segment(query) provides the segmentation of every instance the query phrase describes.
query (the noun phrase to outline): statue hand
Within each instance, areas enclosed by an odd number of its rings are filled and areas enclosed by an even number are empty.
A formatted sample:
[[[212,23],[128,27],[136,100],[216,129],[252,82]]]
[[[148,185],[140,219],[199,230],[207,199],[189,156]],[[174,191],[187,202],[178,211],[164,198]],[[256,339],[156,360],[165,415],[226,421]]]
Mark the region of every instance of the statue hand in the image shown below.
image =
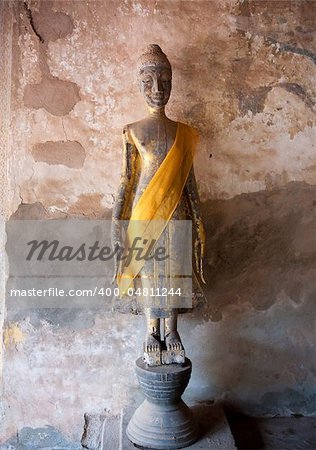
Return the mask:
[[[204,278],[203,267],[203,259],[205,251],[205,231],[204,226],[201,220],[198,220],[196,226],[197,224],[197,236],[194,243],[194,257],[196,268],[197,273],[200,275],[201,281],[205,284],[207,283],[206,282]]]
[[[122,252],[119,250],[123,248],[122,243],[122,222],[117,218],[113,217],[112,220],[111,232],[112,248],[113,249],[114,269],[113,278],[112,276],[111,284],[114,284],[118,276],[121,272],[122,260],[121,261]]]
[[[114,273],[111,282],[111,284],[114,284],[117,280],[118,276],[121,272],[122,266],[122,262],[117,253],[116,251],[114,254]],[[116,249],[121,247],[119,243],[116,243],[114,246],[115,250]]]
[[[114,263],[114,272],[113,276],[111,280],[111,284],[113,285],[117,279],[118,271],[118,266],[116,260]]]

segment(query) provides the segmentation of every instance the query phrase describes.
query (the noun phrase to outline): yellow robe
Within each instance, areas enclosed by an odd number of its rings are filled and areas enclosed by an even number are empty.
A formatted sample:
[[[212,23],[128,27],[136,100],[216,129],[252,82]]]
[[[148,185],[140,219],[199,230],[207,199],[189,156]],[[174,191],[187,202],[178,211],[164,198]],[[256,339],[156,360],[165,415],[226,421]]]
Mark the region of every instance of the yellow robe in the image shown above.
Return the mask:
[[[157,241],[168,224],[180,200],[192,165],[195,152],[198,141],[198,134],[194,129],[187,125],[178,122],[175,141],[160,166],[136,204],[133,210],[127,229],[127,246],[131,245],[136,237],[141,237],[142,241],[143,254],[145,254],[148,247],[153,240]],[[140,272],[146,261],[143,259],[138,261],[133,257],[128,266],[123,267],[122,273],[118,275],[118,284],[121,298],[133,284],[133,280]],[[143,243],[147,241],[147,246]]]

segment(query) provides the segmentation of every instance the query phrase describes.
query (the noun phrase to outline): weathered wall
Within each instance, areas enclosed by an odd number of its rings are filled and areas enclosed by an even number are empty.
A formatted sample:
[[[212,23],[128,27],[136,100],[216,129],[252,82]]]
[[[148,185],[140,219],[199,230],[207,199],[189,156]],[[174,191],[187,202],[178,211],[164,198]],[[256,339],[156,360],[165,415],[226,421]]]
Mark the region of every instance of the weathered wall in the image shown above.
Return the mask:
[[[316,4],[312,1],[153,1],[38,1],[14,2],[6,7],[6,24],[13,18],[12,50],[11,138],[8,155],[10,185],[6,192],[9,213],[15,218],[109,217],[119,177],[121,154],[121,132],[123,125],[141,118],[146,110],[135,81],[136,60],[145,44],[159,43],[173,65],[173,92],[168,108],[169,117],[194,125],[201,133],[201,144],[195,165],[207,228],[208,244],[206,260],[207,302],[192,314],[183,316],[180,325],[188,353],[194,364],[193,377],[187,395],[194,400],[221,398],[255,414],[316,414],[315,315],[316,158],[315,153],[315,32]],[[78,441],[83,428],[83,412],[117,411],[137,393],[132,364],[139,352],[144,329],[142,317],[89,311],[73,312],[52,310],[8,315],[4,330],[4,414],[2,440],[7,439],[25,426],[36,428],[50,424],[72,441]],[[119,361],[122,354],[127,368]]]

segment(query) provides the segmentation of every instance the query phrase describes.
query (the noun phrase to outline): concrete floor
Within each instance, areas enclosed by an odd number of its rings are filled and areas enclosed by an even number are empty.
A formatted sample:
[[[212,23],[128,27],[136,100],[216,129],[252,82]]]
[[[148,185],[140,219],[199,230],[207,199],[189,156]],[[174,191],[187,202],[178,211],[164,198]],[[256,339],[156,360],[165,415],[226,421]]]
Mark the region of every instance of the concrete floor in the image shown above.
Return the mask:
[[[301,417],[279,418],[252,418],[244,416],[232,415],[228,415],[229,422],[238,450],[316,450],[316,417]]]

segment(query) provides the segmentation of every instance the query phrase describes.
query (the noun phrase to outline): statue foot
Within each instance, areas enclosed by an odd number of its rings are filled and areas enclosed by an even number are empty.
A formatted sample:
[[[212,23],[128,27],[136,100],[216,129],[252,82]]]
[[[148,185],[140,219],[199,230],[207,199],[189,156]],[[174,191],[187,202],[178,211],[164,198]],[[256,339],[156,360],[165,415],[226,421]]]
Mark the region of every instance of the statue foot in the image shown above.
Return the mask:
[[[160,351],[161,347],[161,344],[158,335],[153,333],[148,333],[146,336],[144,346],[144,351],[147,352],[147,353]]]
[[[161,365],[161,344],[158,335],[153,333],[148,333],[146,336],[144,346],[144,354],[143,358],[144,362],[150,366],[154,366]]]
[[[185,361],[185,352],[179,335],[177,331],[172,331],[167,334],[165,338],[166,350],[162,350],[162,364],[183,364]]]
[[[176,331],[171,331],[166,335],[165,339],[166,347],[167,351],[170,351],[183,350],[183,348],[181,340],[178,332]]]

